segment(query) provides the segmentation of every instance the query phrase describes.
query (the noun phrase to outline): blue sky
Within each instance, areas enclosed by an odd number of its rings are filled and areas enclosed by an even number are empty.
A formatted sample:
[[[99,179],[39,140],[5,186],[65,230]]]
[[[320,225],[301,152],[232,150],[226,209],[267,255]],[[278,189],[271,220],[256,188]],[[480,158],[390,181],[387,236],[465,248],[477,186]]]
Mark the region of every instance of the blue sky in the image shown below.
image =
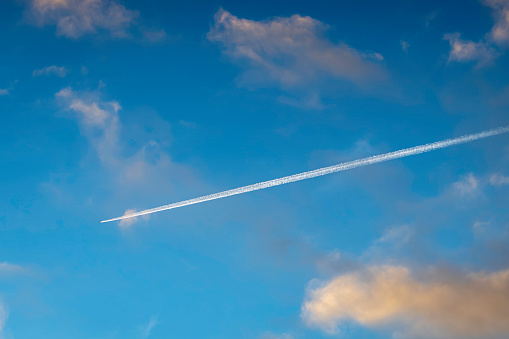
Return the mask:
[[[252,193],[114,223],[99,224],[102,219],[359,158],[507,125],[509,100],[509,2],[505,0],[431,1],[242,1],[187,2],[96,0],[5,0],[0,3],[0,159],[0,338],[235,338],[264,339],[337,338],[506,338],[509,333],[509,199],[509,148],[504,135],[438,151]]]

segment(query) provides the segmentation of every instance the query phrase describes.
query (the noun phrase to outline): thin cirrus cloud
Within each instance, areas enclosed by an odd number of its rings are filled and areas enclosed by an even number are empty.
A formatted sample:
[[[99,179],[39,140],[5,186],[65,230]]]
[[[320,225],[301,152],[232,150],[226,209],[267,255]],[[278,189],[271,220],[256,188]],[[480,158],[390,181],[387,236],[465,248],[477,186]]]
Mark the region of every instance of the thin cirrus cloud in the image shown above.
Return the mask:
[[[382,80],[386,78],[386,73],[379,63],[384,57],[378,53],[363,53],[344,43],[334,43],[324,36],[328,26],[321,22],[308,16],[294,15],[287,17],[278,17],[263,21],[257,21],[239,18],[221,8],[215,15],[213,24],[207,36],[210,41],[222,45],[224,54],[246,69],[240,79],[241,86],[256,86],[270,84],[277,86],[283,89],[292,89],[305,87],[325,78],[336,78],[359,84],[374,80]]]
[[[509,270],[487,273],[467,273],[454,275],[449,273],[441,273],[436,270],[429,282],[415,279],[411,270],[403,266],[388,266],[381,265],[340,275],[333,279],[314,288],[310,288],[302,308],[302,315],[307,324],[321,329],[329,333],[338,333],[342,325],[352,322],[368,327],[392,329],[396,337],[405,338],[501,338],[509,335],[509,323],[506,318],[509,313]]]
[[[159,324],[158,317],[156,316],[152,316],[147,324],[141,330],[141,338],[145,339],[149,337],[150,336],[153,329],[155,327]]]
[[[3,338],[5,326],[8,318],[9,313],[7,307],[3,302],[4,301],[0,300],[0,338]]]
[[[444,39],[449,41],[450,46],[449,61],[468,62],[473,61],[477,61],[480,66],[487,64],[497,56],[498,56],[499,52],[489,44],[483,41],[477,42],[469,41],[461,39],[460,33],[452,33],[444,35]]]
[[[27,268],[16,264],[14,264],[7,262],[0,262],[0,277],[10,276],[23,275],[31,273],[29,272],[31,271]]]
[[[104,100],[101,91],[80,91],[68,87],[60,90],[55,96],[64,114],[77,122],[81,134],[88,144],[87,163],[94,167],[93,172],[103,171],[101,176],[104,180],[103,185],[110,185],[116,191],[126,193],[143,189],[154,194],[154,192],[168,192],[183,185],[187,188],[195,184],[195,174],[193,169],[173,161],[168,148],[171,142],[171,137],[170,133],[171,125],[146,108],[141,116],[144,120],[138,123],[122,124],[119,114],[122,110],[121,104],[114,100]],[[123,230],[128,230],[135,221],[120,223],[119,227]],[[60,190],[59,184],[51,181],[43,184],[47,187],[55,187]],[[134,212],[129,209],[126,213]]]
[[[64,78],[69,72],[69,71],[66,67],[62,66],[59,66],[53,65],[51,66],[45,67],[41,69],[37,69],[33,71],[33,77],[42,76],[44,75],[47,76],[53,75]]]
[[[489,181],[491,185],[495,186],[499,186],[508,185],[509,183],[509,177],[499,174],[494,174],[490,177]]]
[[[56,98],[60,100],[67,109],[77,114],[80,124],[80,128],[83,134],[96,151],[98,156],[103,164],[114,165],[117,161],[116,153],[118,149],[118,145],[120,128],[118,113],[121,107],[117,101],[102,101],[93,94],[89,93],[81,93],[73,91],[71,88],[65,88],[56,93]]]
[[[496,43],[500,45],[506,45],[509,41],[509,0],[484,0],[485,4],[494,9],[495,13],[494,13],[496,21],[490,33],[491,39]]]
[[[473,173],[469,173],[468,175],[463,177],[453,185],[454,189],[460,196],[465,197],[470,197],[479,194],[481,188],[480,185],[479,180],[475,177]]]
[[[444,34],[444,39],[449,41],[450,45],[449,61],[466,62],[476,61],[479,66],[484,66],[501,54],[501,50],[507,48],[509,41],[509,0],[482,0],[483,4],[492,8],[495,21],[491,31],[486,34],[484,38],[477,42],[465,40],[461,39],[460,33]]]
[[[138,11],[126,9],[123,5],[112,0],[31,0],[27,14],[30,21],[40,26],[51,25],[55,25],[57,28],[56,35],[74,39],[79,38],[87,34],[94,34],[102,30],[107,31],[112,37],[123,38],[128,37],[128,30],[136,21],[139,16]]]

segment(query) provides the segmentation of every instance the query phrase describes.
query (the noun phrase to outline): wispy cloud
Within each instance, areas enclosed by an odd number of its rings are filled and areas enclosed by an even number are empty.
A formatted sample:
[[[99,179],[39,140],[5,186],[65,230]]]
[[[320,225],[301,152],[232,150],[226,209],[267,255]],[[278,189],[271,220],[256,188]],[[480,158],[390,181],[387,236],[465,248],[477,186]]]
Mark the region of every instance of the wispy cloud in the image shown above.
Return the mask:
[[[118,102],[114,101],[101,101],[97,94],[91,93],[87,93],[81,94],[74,91],[70,88],[64,88],[56,94],[56,98],[63,102],[66,107],[77,114],[81,123],[80,127],[83,133],[88,139],[97,152],[99,157],[103,163],[111,164],[115,163],[117,157],[116,152],[118,148],[118,144],[120,125],[118,117],[118,112],[121,108]]]
[[[408,49],[410,45],[407,41],[401,40],[400,42],[401,48],[403,51],[403,52],[407,53],[408,51]]]
[[[473,224],[472,228],[474,232],[474,234],[481,234],[485,232],[487,228],[489,228],[491,224],[491,222],[487,221],[478,221]]]
[[[257,21],[239,18],[221,8],[215,15],[215,21],[207,36],[210,41],[223,45],[223,51],[230,59],[244,67],[245,71],[239,79],[239,85],[252,87],[270,85],[286,89],[293,89],[305,87],[324,79],[335,78],[358,84],[387,78],[384,68],[378,63],[384,58],[380,53],[362,52],[344,43],[335,43],[326,38],[324,34],[329,27],[321,22],[308,16],[295,15],[288,17],[278,17],[263,21]]]
[[[112,0],[32,0],[27,15],[31,21],[40,26],[47,25],[56,25],[57,29],[57,35],[75,39],[87,34],[94,34],[101,30],[108,31],[112,37],[123,38],[128,36],[127,30],[134,24],[139,15],[137,11],[130,10],[126,8],[121,4]]]
[[[184,127],[187,128],[191,129],[195,129],[197,126],[197,124],[193,122],[189,121],[181,120],[179,120],[179,124]]]
[[[477,42],[474,41],[462,40],[459,33],[447,34],[443,38],[449,41],[451,48],[449,55],[449,61],[467,62],[474,61],[478,61],[478,67],[485,66],[492,60],[500,55],[502,50],[507,48],[509,41],[509,0],[482,0],[482,3],[492,8],[495,21],[491,31],[486,34],[485,37]]]
[[[152,316],[149,321],[141,330],[141,338],[145,339],[149,337],[154,327],[158,325],[159,324],[158,317],[156,316]]]
[[[470,196],[470,197],[478,195],[480,192],[480,185],[479,180],[475,177],[473,173],[469,173],[469,174],[463,177],[458,181],[454,184],[454,188],[459,195],[465,197]]]
[[[147,30],[143,32],[143,34],[146,40],[147,40],[150,42],[159,42],[164,41],[167,37],[167,33],[163,30]]]
[[[500,45],[506,45],[509,41],[509,0],[484,0],[483,2],[494,10],[495,23],[490,33],[490,38],[496,43]]]
[[[31,273],[29,272],[31,271],[27,268],[16,264],[14,264],[7,262],[0,262],[0,276],[6,276],[23,275]]]
[[[508,185],[509,183],[509,177],[499,174],[494,174],[490,177],[489,181],[491,185],[495,186],[499,186]]]
[[[490,44],[483,41],[477,42],[462,40],[459,33],[454,33],[452,34],[445,34],[444,39],[449,41],[450,46],[449,61],[455,61],[464,62],[477,61],[479,66],[485,65],[495,58],[499,54]]]
[[[105,100],[100,90],[92,91],[78,91],[71,88],[64,88],[55,94],[56,100],[65,116],[75,120],[82,135],[89,144],[86,163],[94,167],[94,173],[100,170],[104,179],[103,185],[108,185],[116,192],[128,192],[134,189],[160,194],[163,190],[166,195],[177,187],[183,185],[191,185],[195,183],[195,172],[188,167],[173,161],[168,150],[171,142],[171,125],[146,108],[140,116],[140,121],[123,126],[119,116],[122,111],[121,105],[116,100]],[[120,228],[127,229],[132,223],[121,223]],[[44,185],[54,185],[50,183]]]
[[[59,77],[65,77],[69,72],[69,71],[66,67],[62,66],[59,66],[54,65],[46,67],[45,67],[41,69],[37,69],[33,71],[33,76],[35,77],[44,75],[48,76],[51,75],[55,75]]]
[[[509,324],[506,319],[509,312],[509,270],[490,273],[464,273],[455,276],[434,270],[428,276],[428,280],[417,280],[409,268],[402,266],[372,266],[365,270],[357,271],[341,275],[325,283],[320,283],[316,286],[311,286],[302,308],[302,316],[308,325],[317,327],[330,333],[337,333],[343,324],[353,321],[364,326],[375,328],[391,328],[401,338],[496,338],[509,334]]]
[[[292,339],[295,338],[291,335],[286,333],[281,334],[277,334],[270,332],[266,332],[259,337],[259,339]]]
[[[4,332],[6,324],[9,314],[7,307],[3,301],[1,299],[0,302],[0,338],[4,338]]]
[[[10,95],[8,94],[10,94],[8,89],[0,89],[0,96]]]

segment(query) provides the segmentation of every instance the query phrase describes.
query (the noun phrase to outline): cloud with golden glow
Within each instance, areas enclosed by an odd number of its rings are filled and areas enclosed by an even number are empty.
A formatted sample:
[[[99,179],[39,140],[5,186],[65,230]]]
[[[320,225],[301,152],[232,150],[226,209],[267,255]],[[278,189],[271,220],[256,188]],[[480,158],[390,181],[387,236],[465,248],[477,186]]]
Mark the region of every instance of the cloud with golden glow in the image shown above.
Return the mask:
[[[351,322],[370,328],[387,328],[401,338],[500,338],[509,336],[509,270],[487,273],[446,274],[435,270],[427,276],[428,280],[416,278],[408,267],[400,266],[385,266],[381,265],[362,270],[340,275],[329,281],[310,288],[302,308],[302,317],[309,326],[317,327],[329,333],[338,333],[342,326]]]

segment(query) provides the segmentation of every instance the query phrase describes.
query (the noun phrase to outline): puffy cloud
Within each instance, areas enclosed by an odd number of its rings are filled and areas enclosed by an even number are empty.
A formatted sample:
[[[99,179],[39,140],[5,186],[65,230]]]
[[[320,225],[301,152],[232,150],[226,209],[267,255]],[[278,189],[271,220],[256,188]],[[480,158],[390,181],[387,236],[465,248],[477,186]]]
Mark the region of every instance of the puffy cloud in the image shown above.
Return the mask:
[[[337,333],[343,324],[350,322],[373,328],[392,328],[399,338],[505,338],[509,333],[509,324],[507,317],[509,313],[509,270],[490,273],[474,273],[455,275],[435,270],[428,281],[418,281],[406,266],[373,266],[365,270],[344,274],[314,288],[310,288],[302,308],[302,316],[308,325],[317,327],[330,333]]]
[[[497,174],[493,174],[490,178],[490,184],[494,186],[500,186],[509,184],[509,177],[503,175]]]
[[[459,33],[455,33],[453,34],[446,34],[444,37],[445,40],[448,40],[451,48],[449,55],[449,61],[457,61],[461,62],[478,61],[480,65],[487,63],[498,55],[498,53],[495,49],[485,42],[481,41],[477,42],[462,40]]]
[[[323,36],[328,26],[317,20],[307,16],[294,15],[289,17],[277,17],[270,20],[256,21],[239,18],[222,9],[215,14],[215,22],[208,34],[208,39],[212,42],[220,43],[224,48],[223,52],[233,60],[245,65],[246,70],[242,77],[241,82],[246,85],[273,83],[285,89],[303,87],[324,78],[330,77],[349,81],[355,83],[363,83],[373,80],[383,80],[386,76],[385,70],[376,62],[384,59],[380,53],[363,53],[344,43],[335,44]]]
[[[69,72],[69,71],[66,67],[53,65],[51,66],[45,67],[41,69],[37,69],[33,71],[33,75],[34,77],[44,75],[48,76],[49,75],[55,75],[59,77],[65,77]]]
[[[137,11],[127,9],[122,5],[112,0],[32,0],[30,6],[28,14],[29,18],[39,25],[57,25],[57,35],[75,39],[87,34],[93,34],[100,30],[105,30],[115,37],[128,37],[127,30],[135,21],[139,14]]]

